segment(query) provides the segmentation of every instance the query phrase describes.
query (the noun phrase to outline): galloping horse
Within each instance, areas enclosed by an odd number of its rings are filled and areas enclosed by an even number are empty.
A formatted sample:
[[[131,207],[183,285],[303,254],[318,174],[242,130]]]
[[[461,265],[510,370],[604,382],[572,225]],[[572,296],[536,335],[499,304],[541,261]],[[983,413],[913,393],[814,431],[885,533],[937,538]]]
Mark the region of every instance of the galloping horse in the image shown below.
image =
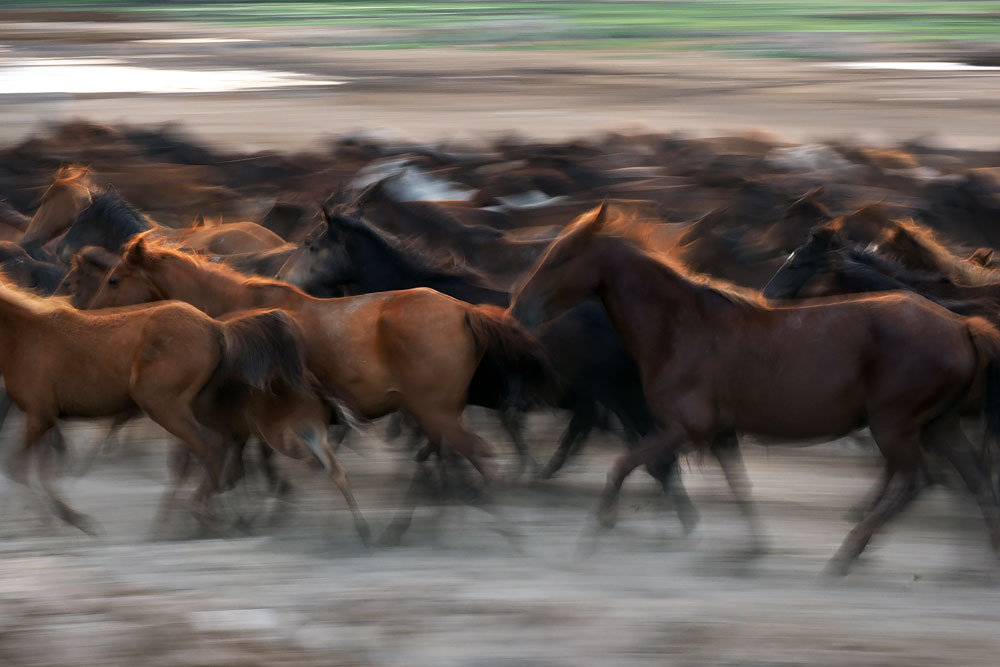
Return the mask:
[[[485,285],[481,275],[464,267],[446,267],[373,226],[362,218],[323,207],[326,224],[314,230],[277,275],[313,294],[348,288],[356,294],[427,286],[466,302],[508,306],[510,294]],[[612,410],[624,428],[630,446],[652,428],[653,421],[644,400],[635,364],[624,350],[601,305],[591,302],[572,309],[535,332],[547,351],[562,382],[555,406],[569,411],[572,416],[555,452],[540,474],[548,480],[563,466],[570,454],[579,450],[590,432],[598,425],[600,405]],[[649,470],[672,498],[687,531],[692,529],[697,518],[679,477],[675,474],[672,460]],[[477,371],[470,388],[469,403],[495,409],[506,408],[491,364],[485,362]],[[522,421],[504,410],[500,416],[519,453],[522,471],[530,459],[529,447],[522,437]]]
[[[867,423],[885,460],[885,486],[878,500],[847,537],[831,564],[831,569],[844,574],[878,529],[916,497],[922,487],[923,447],[937,449],[955,466],[982,507],[994,549],[1000,549],[1000,515],[982,466],[958,425],[959,407],[982,394],[984,376],[988,378],[990,423],[996,428],[1000,414],[995,395],[1000,349],[1000,334],[984,319],[959,317],[917,296],[896,294],[781,308],[693,278],[648,253],[642,244],[616,235],[605,205],[578,220],[543,256],[515,299],[512,309],[522,322],[537,323],[591,296],[599,297],[640,370],[645,394],[658,426],[639,447],[620,458],[609,474],[599,514],[606,526],[614,523],[621,484],[634,467],[690,443],[711,447],[752,525],[756,520],[736,439],[736,430],[784,438],[825,438],[843,435]]]
[[[223,450],[220,435],[203,427],[194,414],[195,400],[213,378],[218,382],[264,390],[276,383],[295,388],[304,385],[302,362],[293,323],[279,310],[243,314],[221,324],[187,304],[171,302],[144,308],[101,313],[80,312],[57,300],[36,298],[0,281],[0,365],[9,398],[25,413],[25,437],[12,473],[15,478],[24,479],[26,455],[37,451],[38,472],[46,495],[61,519],[87,531],[88,519],[70,508],[59,496],[50,479],[51,468],[46,463],[51,448],[36,449],[36,445],[55,426],[58,418],[117,416],[140,409],[182,441],[207,469],[206,493],[218,485]]]
[[[129,245],[119,265],[109,273],[91,307],[104,307],[174,298],[186,301],[213,316],[249,308],[268,307],[286,310],[302,328],[307,366],[327,390],[364,418],[375,418],[400,410],[412,417],[436,449],[446,444],[467,458],[485,477],[491,477],[481,457],[489,452],[483,440],[464,424],[461,414],[466,404],[470,381],[487,350],[506,372],[524,378],[523,391],[548,381],[548,361],[539,343],[509,318],[424,288],[333,299],[317,299],[286,283],[243,276],[230,269],[141,238]]]

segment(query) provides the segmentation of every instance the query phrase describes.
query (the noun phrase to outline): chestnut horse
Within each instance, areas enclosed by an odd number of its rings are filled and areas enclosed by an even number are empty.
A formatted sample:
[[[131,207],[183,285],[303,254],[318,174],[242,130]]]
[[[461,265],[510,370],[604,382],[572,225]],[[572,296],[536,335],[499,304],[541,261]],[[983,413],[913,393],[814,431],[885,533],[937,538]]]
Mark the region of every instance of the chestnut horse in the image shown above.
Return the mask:
[[[961,318],[917,296],[896,294],[781,308],[690,277],[648,253],[642,244],[616,235],[605,205],[584,216],[550,247],[517,295],[512,309],[521,321],[531,324],[552,316],[591,296],[599,297],[640,370],[644,391],[658,427],[639,447],[620,458],[610,472],[599,515],[606,526],[614,523],[621,484],[633,468],[689,443],[711,447],[752,525],[756,521],[736,437],[737,430],[784,438],[826,438],[844,435],[867,423],[885,460],[886,485],[879,499],[847,537],[831,564],[831,570],[844,574],[878,529],[917,496],[923,484],[924,446],[940,451],[957,469],[977,499],[987,521],[993,549],[1000,549],[1000,515],[981,463],[958,426],[959,406],[982,391],[983,377],[990,376],[990,419],[995,429],[1000,412],[993,393],[1000,353],[1000,333],[982,318]]]
[[[219,434],[203,427],[194,414],[194,402],[210,380],[263,390],[278,382],[295,388],[304,384],[301,358],[293,323],[279,310],[243,314],[226,323],[219,323],[187,304],[173,302],[109,313],[80,312],[57,300],[37,298],[0,281],[0,365],[9,398],[25,413],[25,433],[23,443],[11,472],[15,479],[24,480],[27,454],[35,453],[43,490],[61,519],[87,531],[88,519],[70,508],[54,489],[47,461],[51,448],[36,449],[38,442],[51,430],[58,439],[58,418],[118,416],[140,409],[183,442],[207,470],[206,492],[218,485],[223,449]]]
[[[90,306],[103,307],[167,299],[185,300],[212,317],[249,308],[269,307],[285,309],[303,329],[306,364],[322,385],[366,420],[400,410],[413,418],[436,450],[445,444],[460,453],[487,478],[491,476],[481,457],[490,453],[485,444],[462,420],[471,380],[487,349],[505,371],[526,381],[517,385],[526,392],[549,381],[550,373],[547,358],[539,343],[510,318],[485,308],[471,305],[425,288],[330,299],[315,298],[284,282],[243,276],[227,268],[140,237],[128,246],[121,262],[110,273]]]

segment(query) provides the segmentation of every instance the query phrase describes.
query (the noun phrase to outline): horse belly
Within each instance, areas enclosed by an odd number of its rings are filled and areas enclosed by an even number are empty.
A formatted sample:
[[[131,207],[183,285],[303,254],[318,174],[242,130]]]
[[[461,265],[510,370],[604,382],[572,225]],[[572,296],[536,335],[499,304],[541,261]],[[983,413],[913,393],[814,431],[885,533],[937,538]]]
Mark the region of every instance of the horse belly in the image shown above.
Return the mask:
[[[859,374],[842,367],[831,372],[828,368],[825,372],[812,369],[806,364],[796,377],[785,381],[763,373],[757,382],[749,383],[744,390],[734,395],[731,403],[734,425],[738,430],[782,438],[813,438],[841,436],[863,425],[865,417],[865,390]]]

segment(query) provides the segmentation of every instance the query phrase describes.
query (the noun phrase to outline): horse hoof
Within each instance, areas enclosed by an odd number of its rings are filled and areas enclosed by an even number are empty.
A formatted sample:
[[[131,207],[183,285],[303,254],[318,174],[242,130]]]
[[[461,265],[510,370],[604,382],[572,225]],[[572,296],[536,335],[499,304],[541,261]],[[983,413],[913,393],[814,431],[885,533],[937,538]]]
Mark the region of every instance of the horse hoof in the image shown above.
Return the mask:
[[[824,569],[824,574],[829,577],[835,577],[840,578],[847,575],[851,566],[851,561],[848,559],[840,557],[835,557],[829,561]]]
[[[700,518],[697,512],[692,512],[688,513],[679,513],[679,519],[682,525],[683,534],[687,536],[691,535],[696,528],[700,520]]]
[[[368,522],[360,521],[356,523],[356,528],[364,547],[369,550],[372,549],[370,528],[367,523]]]
[[[395,525],[391,525],[384,530],[379,539],[379,546],[386,547],[394,547],[399,545],[403,536],[407,529],[407,527]]]
[[[598,510],[597,515],[597,519],[599,523],[603,528],[608,529],[614,528],[617,520],[618,511],[617,510],[617,502],[608,502],[603,504]]]
[[[63,517],[64,521],[75,527],[82,532],[92,537],[99,537],[101,533],[98,526],[95,521],[86,515],[77,513],[70,517]]]
[[[552,466],[547,466],[542,468],[538,474],[538,478],[542,480],[550,480],[554,475],[556,471]]]

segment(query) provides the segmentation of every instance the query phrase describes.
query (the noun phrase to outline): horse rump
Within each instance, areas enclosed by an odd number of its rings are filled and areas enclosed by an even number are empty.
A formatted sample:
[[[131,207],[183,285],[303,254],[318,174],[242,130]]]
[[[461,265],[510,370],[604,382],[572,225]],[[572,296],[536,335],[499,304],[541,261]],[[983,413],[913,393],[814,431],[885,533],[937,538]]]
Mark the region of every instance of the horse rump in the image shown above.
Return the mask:
[[[298,326],[288,314],[281,310],[274,309],[244,312],[223,320],[221,330],[222,362],[219,374],[220,379],[227,383],[238,383],[257,390],[272,391],[279,387],[307,391],[309,386],[301,344],[301,334]]]
[[[560,381],[544,346],[501,308],[487,305],[469,306],[465,319],[480,352],[482,358],[470,385],[469,403],[500,409],[511,408],[526,409],[536,404],[554,405],[561,394]]]

